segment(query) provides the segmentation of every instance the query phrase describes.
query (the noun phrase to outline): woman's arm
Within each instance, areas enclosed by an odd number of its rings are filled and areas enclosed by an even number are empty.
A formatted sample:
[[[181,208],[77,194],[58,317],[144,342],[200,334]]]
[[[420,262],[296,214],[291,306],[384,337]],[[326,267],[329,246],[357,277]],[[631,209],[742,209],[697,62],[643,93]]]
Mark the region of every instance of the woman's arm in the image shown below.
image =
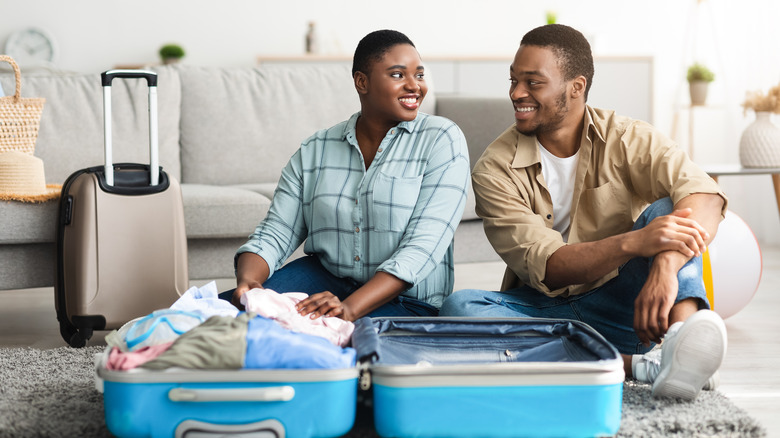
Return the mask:
[[[388,273],[378,271],[374,277],[354,292],[342,302],[334,295],[328,291],[312,295],[295,306],[301,315],[309,314],[312,319],[322,316],[328,316],[339,317],[348,321],[353,321],[370,313],[395,298],[411,285]]]

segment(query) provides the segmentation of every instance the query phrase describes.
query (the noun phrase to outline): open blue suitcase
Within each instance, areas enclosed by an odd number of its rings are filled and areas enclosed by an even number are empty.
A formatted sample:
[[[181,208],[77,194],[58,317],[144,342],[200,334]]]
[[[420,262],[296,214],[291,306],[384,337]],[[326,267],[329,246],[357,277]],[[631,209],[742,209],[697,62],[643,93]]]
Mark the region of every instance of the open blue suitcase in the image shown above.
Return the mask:
[[[118,437],[196,437],[209,436],[336,437],[349,433],[355,423],[358,389],[372,397],[374,431],[351,430],[350,436],[414,437],[511,437],[524,436],[587,437],[616,435],[620,424],[624,373],[621,359],[616,349],[588,325],[576,321],[515,318],[363,318],[357,322],[352,342],[360,359],[356,368],[324,370],[152,370],[110,371],[103,366],[108,351],[97,365],[97,377],[102,383],[107,427]]]

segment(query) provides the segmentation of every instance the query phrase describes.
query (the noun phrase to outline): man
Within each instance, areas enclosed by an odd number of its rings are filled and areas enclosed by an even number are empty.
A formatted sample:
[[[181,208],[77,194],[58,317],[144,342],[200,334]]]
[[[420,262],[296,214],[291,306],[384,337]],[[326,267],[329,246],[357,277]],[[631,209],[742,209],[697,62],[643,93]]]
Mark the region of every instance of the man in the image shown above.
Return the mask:
[[[578,319],[592,326],[617,347],[623,357],[626,374],[653,384],[653,395],[694,399],[705,385],[713,386],[726,349],[725,324],[709,307],[701,275],[701,254],[714,236],[725,212],[727,200],[715,182],[689,160],[683,151],[649,124],[585,105],[594,70],[589,43],[580,32],[564,25],[546,25],[526,33],[510,68],[510,97],[514,105],[516,122],[488,147],[472,171],[477,213],[482,217],[489,242],[508,265],[500,292],[469,290],[455,292],[443,304],[440,315],[479,316],[519,316]],[[661,349],[646,353],[664,338]]]

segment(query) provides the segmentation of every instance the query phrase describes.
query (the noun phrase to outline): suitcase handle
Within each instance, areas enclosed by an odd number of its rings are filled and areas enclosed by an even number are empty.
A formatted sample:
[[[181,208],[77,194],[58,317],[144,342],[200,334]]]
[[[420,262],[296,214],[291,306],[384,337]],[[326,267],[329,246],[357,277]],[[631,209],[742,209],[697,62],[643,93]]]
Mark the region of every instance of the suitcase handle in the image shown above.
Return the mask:
[[[171,389],[168,393],[168,399],[174,402],[228,402],[239,401],[266,402],[289,401],[293,399],[295,395],[295,389],[291,386],[279,386],[277,387],[251,388],[215,389],[198,389],[176,388]]]
[[[102,85],[105,87],[110,86],[114,78],[142,78],[146,80],[149,87],[157,87],[157,76],[155,72],[140,70],[109,70],[101,74]]]
[[[109,70],[101,74],[103,90],[105,163],[104,168],[106,183],[109,187],[114,185],[114,173],[112,151],[112,129],[111,124],[112,120],[111,99],[111,83],[114,78],[141,78],[146,79],[149,90],[148,104],[149,110],[150,169],[150,186],[156,186],[159,182],[159,161],[158,132],[157,97],[157,74],[151,71],[143,70]]]

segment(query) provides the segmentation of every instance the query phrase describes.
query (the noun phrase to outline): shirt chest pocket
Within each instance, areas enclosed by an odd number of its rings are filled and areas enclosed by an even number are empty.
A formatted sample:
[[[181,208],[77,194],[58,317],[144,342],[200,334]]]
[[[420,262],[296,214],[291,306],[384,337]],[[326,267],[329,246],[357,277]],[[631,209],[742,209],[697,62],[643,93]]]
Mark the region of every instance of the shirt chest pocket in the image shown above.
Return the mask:
[[[410,177],[396,177],[387,175],[383,173],[379,173],[374,184],[372,202],[372,221],[375,231],[391,231],[400,232],[406,229],[417,201],[421,189],[422,176]]]
[[[580,238],[589,241],[602,239],[612,235],[630,230],[633,223],[631,217],[630,198],[626,198],[627,191],[621,189],[613,182],[609,182],[598,187],[584,190],[581,196],[577,214],[577,225],[582,233]]]

